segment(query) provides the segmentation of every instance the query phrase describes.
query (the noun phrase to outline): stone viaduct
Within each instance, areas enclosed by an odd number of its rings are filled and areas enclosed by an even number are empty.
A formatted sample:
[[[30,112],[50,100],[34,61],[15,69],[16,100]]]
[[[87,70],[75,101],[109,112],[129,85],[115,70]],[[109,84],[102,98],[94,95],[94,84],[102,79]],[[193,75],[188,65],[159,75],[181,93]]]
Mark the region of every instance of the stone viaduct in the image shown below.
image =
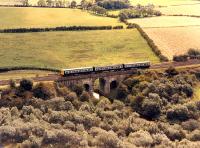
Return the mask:
[[[109,94],[111,90],[116,88],[120,82],[124,80],[127,77],[137,72],[137,69],[131,69],[133,70],[129,70],[123,71],[125,70],[120,71],[116,71],[97,73],[85,74],[74,76],[61,77],[57,80],[57,84],[58,83],[68,86],[76,84],[79,84],[83,86],[85,90],[89,92],[93,92],[94,88],[95,81],[98,80],[99,80],[99,87],[101,92],[105,95],[109,95]]]

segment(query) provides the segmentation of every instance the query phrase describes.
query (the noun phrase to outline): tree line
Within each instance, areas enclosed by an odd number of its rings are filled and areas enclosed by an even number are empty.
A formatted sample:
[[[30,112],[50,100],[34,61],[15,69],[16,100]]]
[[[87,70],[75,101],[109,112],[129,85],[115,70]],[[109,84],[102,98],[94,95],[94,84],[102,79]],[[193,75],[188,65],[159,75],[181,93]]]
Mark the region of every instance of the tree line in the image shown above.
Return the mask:
[[[24,28],[8,29],[2,29],[1,28],[0,33],[20,33],[35,32],[42,32],[57,31],[75,31],[90,30],[106,30],[119,29],[123,29],[123,26],[63,26],[63,27],[47,28]]]

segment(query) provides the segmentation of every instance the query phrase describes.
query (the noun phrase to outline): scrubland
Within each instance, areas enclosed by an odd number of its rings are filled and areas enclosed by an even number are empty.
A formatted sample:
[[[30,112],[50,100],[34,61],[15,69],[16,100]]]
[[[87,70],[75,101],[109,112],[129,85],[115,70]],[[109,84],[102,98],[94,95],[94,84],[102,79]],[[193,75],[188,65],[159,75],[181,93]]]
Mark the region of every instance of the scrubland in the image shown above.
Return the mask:
[[[11,87],[3,91],[0,103],[1,108],[0,111],[0,133],[2,144],[8,146],[31,147],[29,146],[40,147],[47,147],[51,146],[56,147],[104,147],[121,148],[144,147],[187,147],[196,148],[199,146],[200,134],[200,128],[199,124],[200,120],[200,101],[193,99],[194,89],[198,83],[196,76],[185,71],[179,72],[172,68],[164,72],[140,72],[124,80],[117,88],[117,96],[114,100],[102,97],[98,100],[89,95],[80,85],[73,86],[68,88],[64,86],[56,84],[38,84],[33,87],[31,81],[27,80],[22,80],[17,88],[12,81]]]

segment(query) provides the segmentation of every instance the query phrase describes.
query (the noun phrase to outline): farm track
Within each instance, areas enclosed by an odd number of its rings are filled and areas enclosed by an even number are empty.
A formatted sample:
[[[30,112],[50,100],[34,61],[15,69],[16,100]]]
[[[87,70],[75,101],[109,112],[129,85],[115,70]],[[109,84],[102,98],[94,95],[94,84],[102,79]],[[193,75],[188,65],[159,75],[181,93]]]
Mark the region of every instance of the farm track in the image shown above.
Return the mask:
[[[191,60],[184,62],[166,62],[152,65],[150,68],[151,70],[164,69],[168,68],[169,66],[173,66],[178,68],[179,67],[189,67],[187,68],[195,66],[195,68],[200,67],[200,60],[194,59],[196,60]],[[58,74],[48,74],[50,75],[39,77],[33,77],[29,79],[31,79],[35,82],[50,82],[58,80],[60,77],[60,75]],[[0,80],[0,86],[5,86],[9,84],[9,80]],[[16,83],[19,83],[20,79],[15,79]]]

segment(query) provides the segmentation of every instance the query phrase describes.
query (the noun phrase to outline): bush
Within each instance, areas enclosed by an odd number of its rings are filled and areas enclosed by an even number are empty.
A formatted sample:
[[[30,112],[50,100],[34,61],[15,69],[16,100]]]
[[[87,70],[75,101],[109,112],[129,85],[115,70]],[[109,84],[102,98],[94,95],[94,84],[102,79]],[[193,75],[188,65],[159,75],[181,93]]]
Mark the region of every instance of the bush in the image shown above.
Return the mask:
[[[173,61],[180,62],[184,62],[188,60],[188,56],[186,55],[177,55],[173,56]]]
[[[38,84],[37,84],[33,90],[33,94],[36,98],[40,98],[45,100],[49,99],[53,96],[55,95],[54,92],[54,91],[50,86],[46,86],[49,84],[40,83]]]
[[[97,5],[106,9],[125,9],[129,7],[129,3],[125,1],[113,0],[112,1],[108,0],[105,0],[97,2]]]
[[[14,80],[11,79],[9,82],[9,85],[11,89],[16,88],[16,84]]]
[[[153,140],[151,136],[147,131],[139,130],[139,131],[132,133],[128,136],[128,142],[130,142],[132,144],[136,145],[138,147],[149,147],[153,144]]]
[[[20,88],[23,90],[28,91],[32,90],[33,84],[34,83],[30,80],[26,79],[22,79],[20,82]]]
[[[199,128],[200,127],[199,122],[193,119],[190,119],[190,120],[183,122],[182,125],[183,129],[190,131],[192,131]]]
[[[127,86],[121,83],[120,85],[119,83],[119,87],[117,89],[117,94],[116,98],[122,101],[126,101],[125,100],[128,94],[128,91]]]
[[[174,76],[178,74],[178,71],[172,66],[169,67],[169,68],[164,71],[166,72],[168,76]]]
[[[90,98],[90,94],[88,92],[84,91],[83,92],[80,97],[80,99],[83,103],[85,101],[89,102]]]
[[[72,91],[74,91],[79,97],[81,95],[84,89],[82,85],[80,84],[75,84],[77,85],[72,85],[71,87]]]
[[[188,55],[191,56],[199,56],[200,55],[200,51],[197,49],[192,49],[192,48],[188,50]]]
[[[193,141],[200,141],[200,130],[194,130],[190,135],[190,140]]]
[[[189,112],[186,106],[182,105],[177,105],[173,107],[170,109],[168,109],[166,114],[168,119],[171,120],[177,120],[184,121],[188,119],[189,117]]]
[[[147,118],[151,119],[155,118],[159,116],[161,112],[161,107],[159,103],[160,102],[157,102],[151,99],[145,99],[143,103],[142,104],[142,115],[146,117]]]

